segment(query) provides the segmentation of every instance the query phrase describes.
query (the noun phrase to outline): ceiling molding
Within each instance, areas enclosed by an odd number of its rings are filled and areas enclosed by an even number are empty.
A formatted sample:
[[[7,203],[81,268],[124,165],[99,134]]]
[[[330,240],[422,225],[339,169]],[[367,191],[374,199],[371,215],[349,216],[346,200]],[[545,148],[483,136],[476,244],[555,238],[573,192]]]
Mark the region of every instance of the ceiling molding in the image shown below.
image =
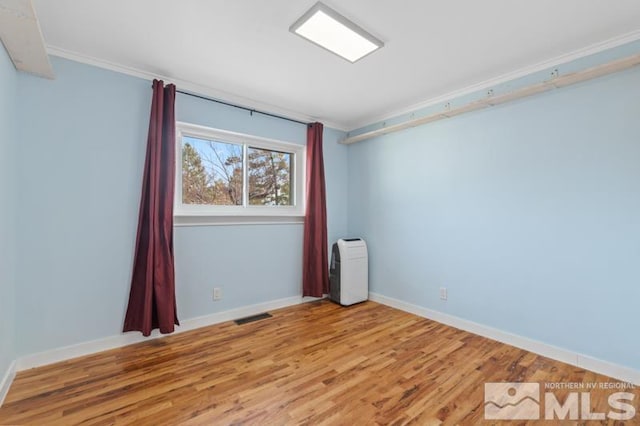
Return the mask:
[[[48,44],[47,51],[51,55],[131,76],[151,81],[154,79],[159,79],[169,83],[175,84],[178,89],[202,95],[238,105],[250,109],[261,110],[295,120],[309,122],[314,122],[318,121],[322,122],[325,126],[342,131],[348,131],[343,123],[336,123],[286,109],[273,105],[223,91],[214,88],[201,85],[188,81],[161,75],[82,54],[54,46]]]
[[[441,103],[445,103],[453,99],[461,97],[515,80],[537,72],[552,68],[629,43],[640,40],[640,29],[630,33],[588,46],[520,69],[445,94],[437,97],[428,99],[419,103],[400,109],[390,111],[384,114],[361,120],[350,125],[349,132],[356,131],[368,126],[381,122],[425,108]]]
[[[262,110],[300,121],[321,121],[328,127],[347,132],[354,132],[368,126],[439,104],[447,102],[457,98],[494,87],[540,71],[555,67],[629,43],[640,40],[640,29],[630,33],[588,46],[493,78],[420,102],[398,110],[392,110],[384,114],[372,116],[350,124],[333,122],[310,116],[300,112],[290,110],[273,105],[181,79],[176,79],[71,51],[51,45],[47,46],[48,54],[147,80],[159,79],[176,84],[180,89],[237,104],[251,109]]]

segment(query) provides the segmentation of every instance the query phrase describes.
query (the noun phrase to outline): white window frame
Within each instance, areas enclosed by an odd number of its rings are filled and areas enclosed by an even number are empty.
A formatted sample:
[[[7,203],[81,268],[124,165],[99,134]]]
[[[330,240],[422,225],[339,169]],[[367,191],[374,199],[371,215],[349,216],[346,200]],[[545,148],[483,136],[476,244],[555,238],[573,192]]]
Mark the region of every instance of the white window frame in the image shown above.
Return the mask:
[[[176,122],[176,152],[174,210],[174,224],[179,225],[265,223],[302,223],[305,212],[305,188],[306,146],[302,145],[244,134],[181,122]],[[188,205],[182,203],[182,136],[188,136],[201,139],[232,143],[242,145],[243,149],[243,206]],[[257,148],[278,151],[292,154],[291,161],[293,190],[291,194],[293,202],[291,206],[270,206],[250,205],[248,198],[248,168],[245,162],[248,148]]]

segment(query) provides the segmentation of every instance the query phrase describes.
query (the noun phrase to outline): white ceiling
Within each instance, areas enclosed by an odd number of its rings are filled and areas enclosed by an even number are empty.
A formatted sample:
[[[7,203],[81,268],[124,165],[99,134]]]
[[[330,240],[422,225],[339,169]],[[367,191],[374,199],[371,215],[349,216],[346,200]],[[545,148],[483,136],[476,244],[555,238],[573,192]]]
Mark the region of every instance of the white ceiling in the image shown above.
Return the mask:
[[[525,1],[503,0],[395,0],[327,0],[323,2],[340,12],[386,43],[383,48],[353,65],[287,31],[290,27],[316,0],[55,0],[33,0],[45,40],[52,53],[89,58],[171,79],[177,83],[234,101],[299,118],[313,118],[343,129],[353,129],[446,94],[616,38],[640,38],[640,0],[545,0]]]

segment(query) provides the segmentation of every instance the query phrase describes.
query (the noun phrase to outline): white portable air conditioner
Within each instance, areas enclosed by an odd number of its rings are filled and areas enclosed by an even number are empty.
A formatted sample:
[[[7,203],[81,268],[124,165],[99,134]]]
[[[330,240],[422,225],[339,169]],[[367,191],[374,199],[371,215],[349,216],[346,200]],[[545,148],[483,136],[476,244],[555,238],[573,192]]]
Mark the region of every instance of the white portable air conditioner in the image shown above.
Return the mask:
[[[351,305],[368,299],[368,255],[366,242],[359,238],[352,238],[348,239],[341,239],[333,244],[330,271],[330,299],[335,302],[345,306]]]

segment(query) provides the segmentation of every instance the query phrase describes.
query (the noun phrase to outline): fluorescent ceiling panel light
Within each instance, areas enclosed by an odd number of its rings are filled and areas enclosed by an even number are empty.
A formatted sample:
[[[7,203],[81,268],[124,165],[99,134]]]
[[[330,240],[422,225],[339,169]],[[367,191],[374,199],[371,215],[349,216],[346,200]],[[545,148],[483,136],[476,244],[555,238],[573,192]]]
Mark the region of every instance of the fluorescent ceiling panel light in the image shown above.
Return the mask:
[[[312,42],[353,63],[383,46],[383,42],[376,38],[360,27],[335,11],[322,3],[318,2],[290,27],[290,31]]]

